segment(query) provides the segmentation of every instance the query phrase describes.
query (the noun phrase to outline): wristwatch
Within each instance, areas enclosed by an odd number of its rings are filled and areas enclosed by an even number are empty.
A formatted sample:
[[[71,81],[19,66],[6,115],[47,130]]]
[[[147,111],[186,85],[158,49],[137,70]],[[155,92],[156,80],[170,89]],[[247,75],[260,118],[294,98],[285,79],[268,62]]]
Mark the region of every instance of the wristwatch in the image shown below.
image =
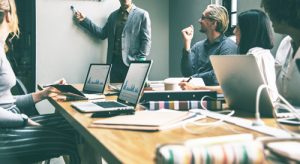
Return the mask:
[[[23,119],[23,126],[26,126],[28,122],[28,116],[24,114],[20,114]]]

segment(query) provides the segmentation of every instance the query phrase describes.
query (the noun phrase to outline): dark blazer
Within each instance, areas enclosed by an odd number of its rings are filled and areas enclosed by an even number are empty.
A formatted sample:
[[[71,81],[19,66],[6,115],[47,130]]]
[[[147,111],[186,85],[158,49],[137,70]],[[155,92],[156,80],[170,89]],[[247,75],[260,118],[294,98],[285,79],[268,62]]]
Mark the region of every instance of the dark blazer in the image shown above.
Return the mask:
[[[150,18],[148,12],[133,5],[131,10],[129,13],[128,18],[123,31],[122,36],[122,56],[124,64],[129,65],[130,61],[137,60],[143,58],[148,55],[149,55],[151,46],[151,23]],[[114,43],[115,36],[116,22],[118,18],[118,14],[120,9],[119,9],[111,13],[104,27],[100,27],[94,24],[90,19],[86,18],[80,23],[81,25],[91,32],[91,33],[104,40],[104,39],[108,38],[108,45],[107,60],[107,64],[112,62]]]

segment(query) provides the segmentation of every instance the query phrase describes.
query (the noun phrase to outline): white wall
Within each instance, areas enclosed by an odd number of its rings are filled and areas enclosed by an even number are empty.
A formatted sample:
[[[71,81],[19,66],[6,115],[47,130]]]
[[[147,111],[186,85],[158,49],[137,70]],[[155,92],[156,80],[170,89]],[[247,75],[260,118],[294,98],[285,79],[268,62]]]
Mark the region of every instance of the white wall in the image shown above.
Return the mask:
[[[111,12],[119,7],[119,0],[107,0],[102,2],[92,1],[79,1],[45,0],[37,0],[36,3],[36,84],[44,84],[53,82],[62,77],[66,78],[69,83],[83,83],[90,63],[106,62],[107,44],[107,40],[102,41],[93,37],[86,31],[76,25],[72,18],[72,12],[70,9],[70,5],[72,5],[91,19],[96,23],[102,26]],[[47,112],[51,111],[50,105],[45,101],[37,105],[37,109],[46,109]]]
[[[89,17],[97,24],[102,25],[105,23],[109,13],[119,7],[119,0],[109,0],[101,2],[91,1],[73,1],[51,0],[36,0],[36,56],[37,84],[42,83],[49,83],[64,76],[70,83],[83,82],[88,68],[89,63],[96,62],[106,62],[107,41],[97,40],[75,23],[72,18],[72,13],[69,6],[72,5]]]

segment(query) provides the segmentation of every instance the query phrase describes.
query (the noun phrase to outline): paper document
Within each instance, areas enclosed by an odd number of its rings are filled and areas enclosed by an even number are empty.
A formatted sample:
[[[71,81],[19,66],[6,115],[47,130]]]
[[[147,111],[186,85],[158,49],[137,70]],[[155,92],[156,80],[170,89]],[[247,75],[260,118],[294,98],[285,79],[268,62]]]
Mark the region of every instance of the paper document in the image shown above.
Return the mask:
[[[118,116],[105,119],[97,120],[92,123],[91,127],[97,127],[108,128],[121,129],[140,130],[151,131],[155,131],[167,129],[171,128],[176,127],[185,123],[188,122],[194,121],[206,117],[204,116],[195,114],[195,113],[184,112],[180,111],[168,110],[160,110],[156,111],[137,111],[134,115],[130,115]]]

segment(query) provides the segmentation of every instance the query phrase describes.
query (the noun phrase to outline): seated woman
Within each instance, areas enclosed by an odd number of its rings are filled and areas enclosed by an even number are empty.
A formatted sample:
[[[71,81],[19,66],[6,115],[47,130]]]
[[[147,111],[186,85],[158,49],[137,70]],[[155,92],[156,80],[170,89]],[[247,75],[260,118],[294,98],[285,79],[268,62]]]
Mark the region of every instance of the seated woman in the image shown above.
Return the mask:
[[[265,77],[267,84],[276,92],[270,92],[273,100],[277,99],[277,93],[275,71],[275,61],[270,51],[271,48],[273,48],[273,34],[271,29],[270,20],[264,12],[259,10],[254,9],[250,10],[240,13],[238,17],[238,24],[234,31],[240,54],[244,54],[251,55],[255,56],[257,62],[259,66],[259,68],[263,73]],[[192,85],[184,81],[179,83],[180,87],[184,90],[201,90],[206,89],[219,92],[217,93],[222,93],[222,90],[220,86],[198,86]]]
[[[299,11],[300,5],[299,0],[262,0],[262,6],[269,15],[275,32],[281,34],[285,34],[290,35],[283,39],[280,45],[277,50],[276,56],[277,62],[277,85],[279,93],[289,101],[293,105],[300,106],[300,91],[299,87],[300,75],[295,62],[296,59],[300,58],[300,16]]]
[[[30,94],[16,97],[12,95],[10,90],[16,83],[16,77],[9,62],[8,61],[5,52],[6,47],[5,42],[11,32],[14,36],[18,36],[19,32],[18,23],[16,12],[15,0],[0,0],[0,83],[0,163],[31,163],[44,160],[62,155],[69,155],[70,163],[77,164],[81,162],[78,154],[76,142],[76,134],[73,129],[64,118],[57,114],[42,115],[29,118],[25,113],[31,113],[32,106],[36,103],[51,96],[54,96],[53,91],[57,92],[54,88],[50,88]]]

